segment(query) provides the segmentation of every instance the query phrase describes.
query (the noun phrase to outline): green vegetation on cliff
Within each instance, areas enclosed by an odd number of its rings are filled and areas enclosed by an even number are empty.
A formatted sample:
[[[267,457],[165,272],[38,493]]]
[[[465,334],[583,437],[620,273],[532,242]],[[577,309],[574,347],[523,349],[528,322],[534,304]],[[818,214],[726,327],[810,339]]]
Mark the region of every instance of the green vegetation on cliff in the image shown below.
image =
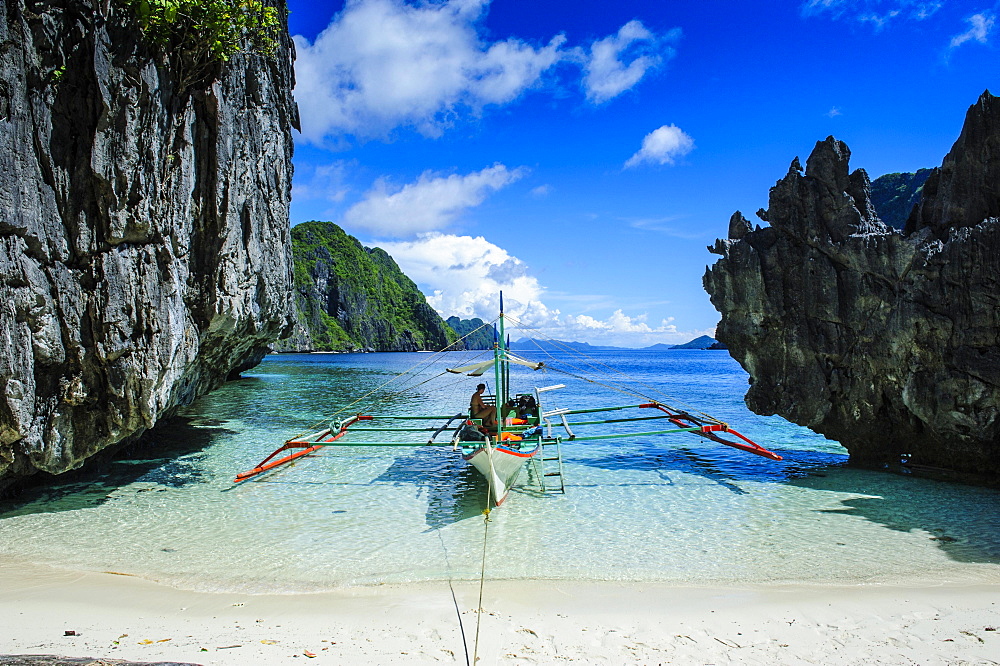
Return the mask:
[[[920,169],[914,173],[893,173],[884,175],[871,182],[871,200],[881,220],[887,224],[897,229],[902,229],[914,206],[921,198],[924,184],[928,177],[932,173],[932,169]]]
[[[494,332],[492,327],[484,327],[483,320],[476,318],[465,320],[453,316],[448,318],[446,322],[448,326],[452,328],[458,336],[464,338],[463,345],[465,349],[492,349],[494,344]]]
[[[294,269],[294,283],[297,323],[291,339],[277,342],[276,350],[349,351],[363,350],[380,351],[441,350],[459,337],[427,303],[424,296],[383,249],[365,247],[334,223],[313,221],[297,225],[291,229]]]
[[[148,42],[155,46],[169,64],[177,82],[179,91],[185,92],[190,88],[208,85],[217,76],[217,65],[244,50],[272,56],[278,48],[281,32],[284,28],[279,9],[261,0],[120,0],[137,16],[142,34]]]

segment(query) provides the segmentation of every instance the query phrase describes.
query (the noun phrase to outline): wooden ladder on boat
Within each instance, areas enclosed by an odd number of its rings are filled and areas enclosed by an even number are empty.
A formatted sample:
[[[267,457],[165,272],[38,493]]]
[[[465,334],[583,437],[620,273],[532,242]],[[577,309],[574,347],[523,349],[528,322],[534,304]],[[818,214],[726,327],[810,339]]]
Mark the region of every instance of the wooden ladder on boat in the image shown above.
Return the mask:
[[[561,448],[562,436],[553,436],[553,427],[552,418],[558,416],[564,428],[571,439],[575,438],[564,415],[570,410],[557,408],[543,411],[540,394],[566,387],[562,384],[551,386],[539,388],[535,388],[536,403],[539,410],[539,424],[544,423],[545,432],[540,438],[540,450],[538,456],[538,466],[536,470],[542,492],[553,491],[565,492],[565,485],[563,463]]]
[[[542,437],[539,453],[537,457],[538,465],[536,470],[539,482],[539,487],[542,492],[553,491],[565,492],[565,486],[562,455],[561,450],[562,437],[548,438]]]

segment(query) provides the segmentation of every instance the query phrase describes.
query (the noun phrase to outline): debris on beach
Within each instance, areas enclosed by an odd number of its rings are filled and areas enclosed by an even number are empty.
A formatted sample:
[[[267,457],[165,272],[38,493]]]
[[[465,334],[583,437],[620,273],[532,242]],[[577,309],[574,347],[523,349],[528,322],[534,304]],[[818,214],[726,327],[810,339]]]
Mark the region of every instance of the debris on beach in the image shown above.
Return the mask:
[[[12,655],[0,654],[0,664],[7,666],[91,666],[95,665],[116,666],[203,666],[203,665],[190,662],[139,662],[114,659],[105,659],[86,657],[68,657],[53,655]]]

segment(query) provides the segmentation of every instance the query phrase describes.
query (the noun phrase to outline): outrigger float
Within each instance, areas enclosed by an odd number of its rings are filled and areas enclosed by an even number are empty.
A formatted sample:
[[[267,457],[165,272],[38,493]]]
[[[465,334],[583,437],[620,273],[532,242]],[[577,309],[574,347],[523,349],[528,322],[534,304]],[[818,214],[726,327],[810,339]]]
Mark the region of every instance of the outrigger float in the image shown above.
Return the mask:
[[[336,446],[396,446],[409,447],[432,446],[451,447],[487,479],[492,504],[501,505],[527,462],[532,463],[541,490],[565,491],[563,468],[562,443],[645,437],[678,433],[690,433],[745,452],[780,461],[782,457],[752,441],[723,422],[704,413],[682,410],[649,398],[632,388],[587,378],[559,368],[551,362],[534,362],[512,354],[504,336],[505,319],[501,293],[499,317],[485,326],[494,327],[493,359],[447,369],[438,376],[448,373],[479,377],[492,368],[496,395],[483,395],[484,403],[496,409],[495,419],[474,418],[471,411],[448,415],[380,415],[357,412],[344,419],[332,421],[328,428],[291,438],[253,468],[236,476],[235,483],[243,482],[326,448]],[[566,387],[564,383],[537,387],[528,392],[510,393],[510,365],[524,366],[534,370],[549,369],[585,381],[646,398],[639,404],[581,409],[556,408],[548,404],[549,393]],[[579,427],[640,422],[664,419],[672,428],[627,433],[617,432],[579,436],[572,430]],[[381,441],[350,441],[345,438],[350,433],[430,433],[426,440],[415,442]],[[645,409],[654,414],[593,420],[570,420],[581,415],[620,412]],[[373,394],[368,394],[340,411],[344,412]],[[437,438],[447,431],[450,435],[448,440],[438,442]]]

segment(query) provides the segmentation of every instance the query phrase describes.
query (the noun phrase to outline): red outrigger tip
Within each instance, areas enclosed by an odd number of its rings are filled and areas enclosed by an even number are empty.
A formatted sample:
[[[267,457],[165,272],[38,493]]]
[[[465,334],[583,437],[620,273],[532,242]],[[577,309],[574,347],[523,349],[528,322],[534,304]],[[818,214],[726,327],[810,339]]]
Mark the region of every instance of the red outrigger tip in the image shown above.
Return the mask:
[[[238,483],[262,473],[305,456],[322,448],[328,443],[335,441],[346,434],[348,427],[358,421],[373,420],[372,416],[358,414],[344,421],[336,434],[332,434],[331,428],[309,436],[312,439],[293,439],[286,441],[283,445],[273,452],[251,470],[240,473],[234,478],[234,483]],[[271,460],[276,456],[284,451],[293,449],[303,449],[297,452],[276,460]]]
[[[705,424],[690,415],[672,411],[663,405],[654,402],[639,405],[640,408],[655,408],[667,414],[669,421],[680,427],[700,426],[700,431],[692,431],[696,434],[721,444],[780,462],[783,457],[757,444],[737,431],[730,428],[724,424]],[[743,441],[736,442],[725,439],[716,434],[718,432],[725,432],[733,435]]]

